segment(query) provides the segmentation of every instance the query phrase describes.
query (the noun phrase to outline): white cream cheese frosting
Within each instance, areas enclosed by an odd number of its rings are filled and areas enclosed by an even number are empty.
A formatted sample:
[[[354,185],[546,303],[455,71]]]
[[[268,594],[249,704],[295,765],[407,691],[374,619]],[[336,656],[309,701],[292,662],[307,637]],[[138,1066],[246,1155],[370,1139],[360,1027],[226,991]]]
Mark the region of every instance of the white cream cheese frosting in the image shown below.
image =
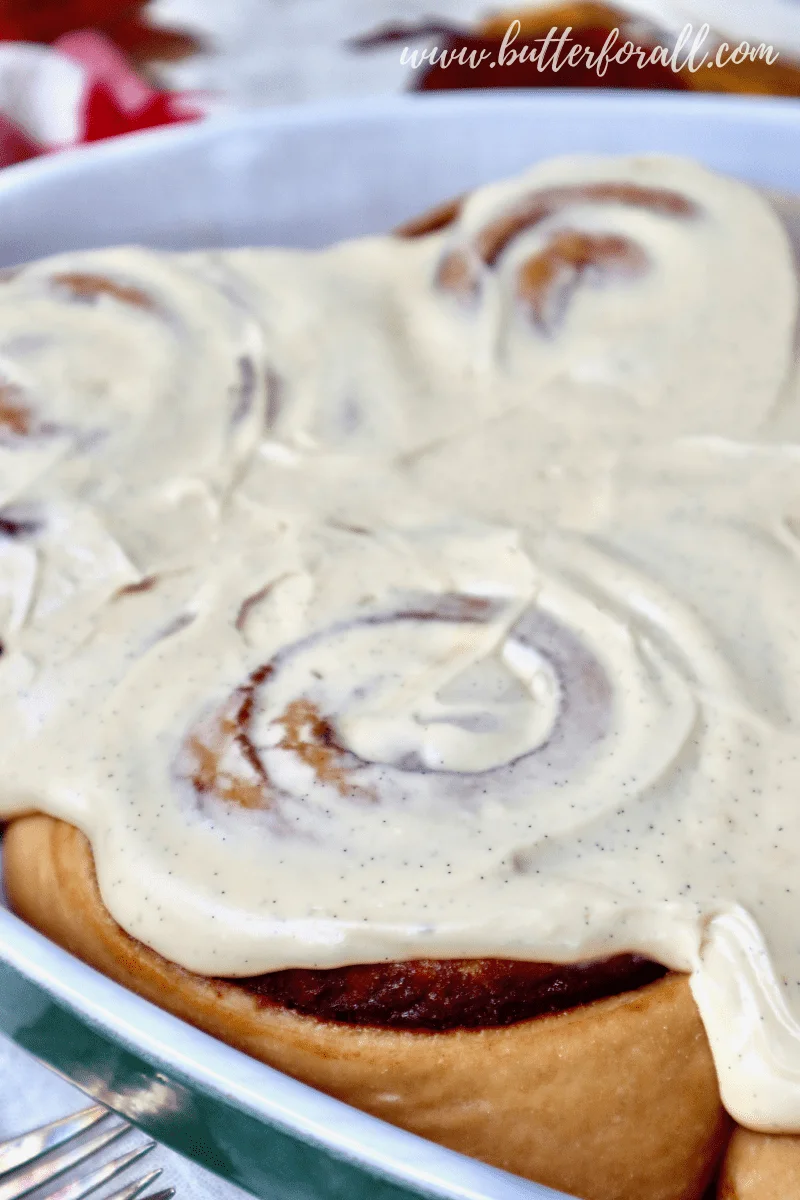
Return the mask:
[[[130,249],[60,256],[24,269],[0,286],[0,805],[6,815],[38,808],[78,825],[92,841],[103,900],[124,929],[187,969],[223,977],[419,957],[503,957],[566,962],[634,950],[690,975],[730,1113],[752,1127],[800,1132],[800,944],[797,940],[800,758],[800,392],[797,373],[797,280],[790,242],[773,206],[750,189],[679,158],[559,158],[469,197],[449,226],[420,239],[370,238],[316,253],[255,250],[170,256]]]

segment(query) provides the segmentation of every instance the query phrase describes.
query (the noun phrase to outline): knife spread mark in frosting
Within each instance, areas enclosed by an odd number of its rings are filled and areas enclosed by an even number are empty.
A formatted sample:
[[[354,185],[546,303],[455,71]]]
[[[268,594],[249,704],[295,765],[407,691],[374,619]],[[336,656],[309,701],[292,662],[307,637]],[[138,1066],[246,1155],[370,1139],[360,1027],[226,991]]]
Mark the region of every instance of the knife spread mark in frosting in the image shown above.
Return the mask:
[[[797,284],[789,241],[772,207],[749,189],[682,160],[571,158],[541,164],[520,179],[480,189],[387,237],[352,241],[319,253],[267,250],[168,256],[134,249],[68,255],[24,268],[0,290],[0,522],[0,804],[6,814],[38,807],[79,825],[91,838],[104,902],[127,931],[191,971],[226,976],[404,960],[489,958],[568,963],[634,953],[690,973],[730,1112],[754,1127],[800,1131],[800,955],[796,943],[800,762],[800,648],[794,620],[800,583],[800,393],[795,356]],[[82,431],[82,439],[26,437],[29,420]]]
[[[509,717],[479,693],[465,700],[438,700],[427,713],[417,696],[409,712],[398,698],[383,718],[383,734],[376,733],[376,707],[385,709],[400,681],[384,672],[382,644],[386,632],[399,623],[410,633],[417,623],[444,622],[454,627],[482,623],[497,615],[498,602],[475,596],[445,594],[436,598],[421,596],[411,606],[349,622],[287,648],[257,670],[222,709],[190,732],[180,756],[178,772],[198,794],[249,808],[273,809],[280,803],[281,790],[276,781],[281,759],[292,757],[309,770],[314,782],[332,788],[341,800],[402,803],[409,773],[438,772],[438,802],[454,806],[473,791],[475,770],[482,774],[481,785],[499,794],[565,778],[608,730],[612,700],[610,683],[602,666],[572,633],[535,609],[525,612],[509,631],[503,650],[523,679],[539,674],[539,706],[547,711],[544,725],[536,713],[505,748],[506,763],[480,762],[479,742],[491,739],[495,758],[498,722]],[[464,738],[473,743],[469,753],[473,770],[458,771]],[[337,678],[337,663],[347,663],[347,681]],[[517,703],[537,708],[523,692]],[[280,686],[285,673],[292,676],[287,688]],[[548,686],[551,693],[546,702],[541,694]]]

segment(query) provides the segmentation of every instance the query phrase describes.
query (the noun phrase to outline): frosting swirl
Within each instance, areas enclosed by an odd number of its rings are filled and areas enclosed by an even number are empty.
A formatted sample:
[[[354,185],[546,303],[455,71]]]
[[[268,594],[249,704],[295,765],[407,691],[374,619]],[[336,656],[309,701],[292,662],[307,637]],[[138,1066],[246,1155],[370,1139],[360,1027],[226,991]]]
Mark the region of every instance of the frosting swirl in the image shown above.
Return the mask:
[[[30,588],[50,593],[37,606],[49,610],[62,592],[73,593],[73,573],[85,563],[89,592],[100,562],[109,579],[109,590],[165,563],[173,564],[182,546],[210,535],[219,502],[257,448],[262,429],[266,382],[262,377],[263,342],[256,313],[223,262],[210,255],[171,260],[134,248],[57,257],[19,269],[0,289],[0,504],[35,509],[38,515],[26,538]],[[90,549],[79,531],[88,522],[96,527]],[[30,609],[30,596],[16,595],[15,609]],[[83,557],[66,549],[70,539],[84,545]]]

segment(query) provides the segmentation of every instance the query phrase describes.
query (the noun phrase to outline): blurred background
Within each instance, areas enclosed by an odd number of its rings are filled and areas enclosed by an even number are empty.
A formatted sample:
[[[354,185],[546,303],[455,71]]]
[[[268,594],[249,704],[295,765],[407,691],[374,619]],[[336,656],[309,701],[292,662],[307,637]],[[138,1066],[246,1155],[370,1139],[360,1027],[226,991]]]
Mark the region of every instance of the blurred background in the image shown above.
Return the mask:
[[[535,0],[499,7],[488,0],[151,0],[0,0],[0,164],[153,125],[193,119],[222,110],[341,98],[481,87],[556,87],[657,89],[800,97],[800,0],[629,0],[556,4]],[[565,38],[560,59],[576,43],[597,54],[605,45],[610,58],[603,72],[552,58],[562,34]],[[544,46],[540,62],[513,62],[509,49]],[[687,59],[705,24],[709,28],[692,60]],[[723,45],[724,65],[716,65],[715,52]],[[701,51],[710,56],[700,69],[695,64]],[[516,37],[509,41],[509,26],[516,20]],[[646,61],[655,47],[664,47],[653,61]],[[626,58],[628,40],[638,49]],[[498,59],[506,37],[505,63]]]

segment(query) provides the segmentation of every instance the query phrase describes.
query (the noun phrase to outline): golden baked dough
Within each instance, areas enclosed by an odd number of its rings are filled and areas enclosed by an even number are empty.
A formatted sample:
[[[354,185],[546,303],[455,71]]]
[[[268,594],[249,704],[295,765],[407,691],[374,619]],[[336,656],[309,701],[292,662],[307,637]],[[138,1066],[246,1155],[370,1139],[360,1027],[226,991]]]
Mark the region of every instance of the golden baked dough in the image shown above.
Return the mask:
[[[8,827],[4,842],[5,887],[14,911],[60,945],[146,998],[235,1047],[307,1083],[394,1124],[499,1167],[592,1200],[700,1200],[722,1150],[730,1124],[720,1104],[713,1059],[685,977],[672,974],[636,992],[504,1028],[425,1033],[348,1026],[319,1020],[268,1004],[234,984],[193,975],[126,935],[105,909],[98,890],[90,846],[84,835],[63,821],[38,815],[19,818]]]
[[[731,1139],[723,1164],[718,1189],[718,1200],[800,1200],[800,1136],[767,1135],[738,1128]]]

